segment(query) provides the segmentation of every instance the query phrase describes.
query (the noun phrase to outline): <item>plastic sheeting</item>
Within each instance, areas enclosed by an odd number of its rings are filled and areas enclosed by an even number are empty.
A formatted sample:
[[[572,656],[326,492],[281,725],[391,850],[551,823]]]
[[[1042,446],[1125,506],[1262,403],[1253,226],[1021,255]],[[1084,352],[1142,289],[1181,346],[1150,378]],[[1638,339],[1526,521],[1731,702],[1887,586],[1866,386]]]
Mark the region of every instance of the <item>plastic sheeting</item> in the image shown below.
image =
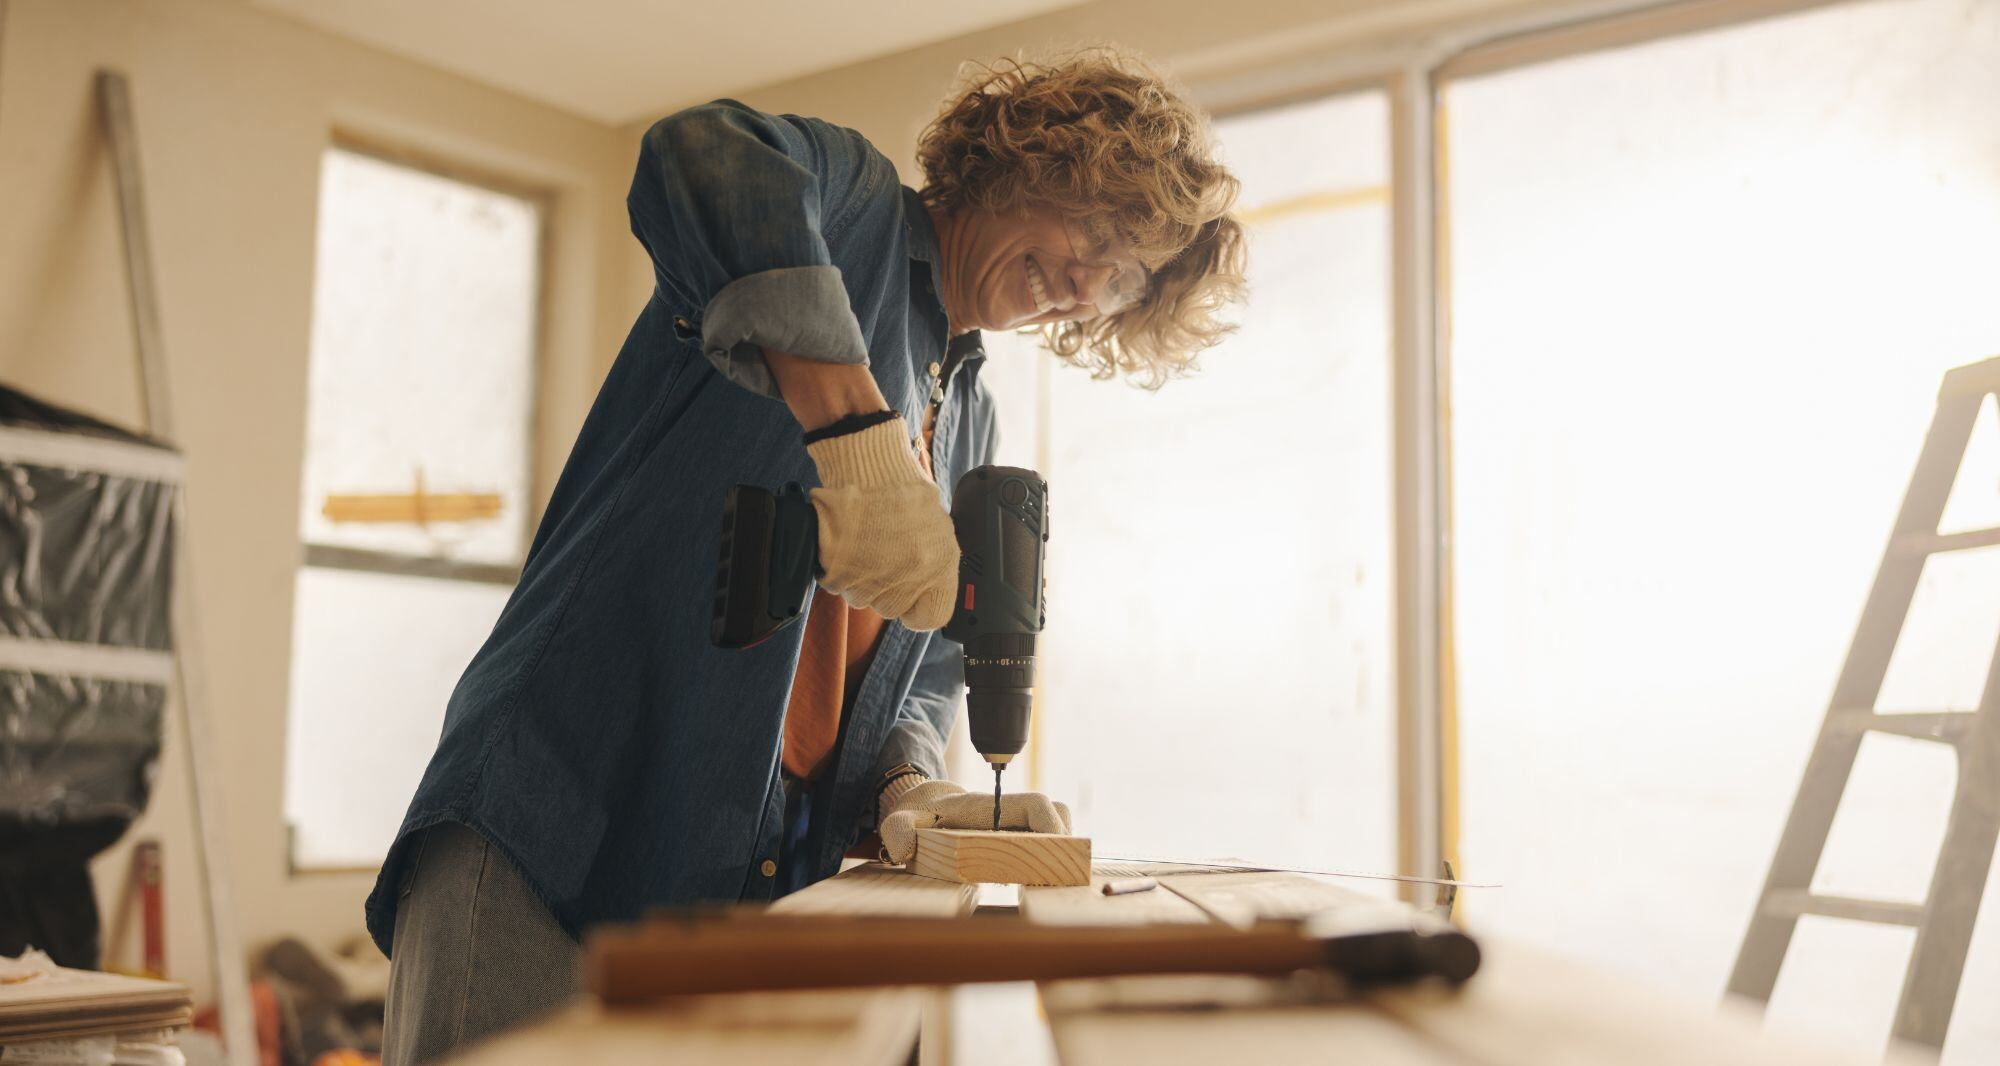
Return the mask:
[[[179,458],[159,443],[0,386],[0,837],[89,851],[110,844],[146,807],[161,750],[164,706],[171,674],[169,613]]]

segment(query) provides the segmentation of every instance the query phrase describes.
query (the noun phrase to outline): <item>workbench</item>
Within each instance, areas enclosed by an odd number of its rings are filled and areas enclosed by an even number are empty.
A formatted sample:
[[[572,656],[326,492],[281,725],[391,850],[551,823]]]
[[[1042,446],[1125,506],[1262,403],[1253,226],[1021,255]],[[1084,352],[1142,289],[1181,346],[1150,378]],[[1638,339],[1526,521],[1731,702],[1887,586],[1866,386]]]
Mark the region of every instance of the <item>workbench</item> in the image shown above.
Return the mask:
[[[1062,1066],[1335,1061],[1399,1066],[1679,1066],[1797,1066],[1884,1061],[1826,1052],[1762,1033],[1753,1014],[1669,999],[1555,957],[1484,938],[1483,969],[1461,990],[1415,988],[1381,991],[1356,999],[1311,974],[1285,980],[1234,976],[1163,976],[1050,982],[1039,988],[1043,1013]],[[893,988],[879,990],[765,993],[693,997],[641,1011],[614,1011],[586,1002],[454,1060],[469,1066],[525,1066],[689,1062],[905,1066],[923,1033],[923,1066],[971,1066],[1012,1060],[985,1042],[946,1039],[953,990]],[[1092,870],[1095,881],[1156,873],[1160,889],[1107,897],[1095,887],[1019,889],[1021,918],[1045,924],[1237,923],[1295,916],[1343,898],[1341,888],[1293,874],[1183,872],[1101,863]],[[773,903],[773,909],[798,914],[939,917],[970,915],[978,898],[978,886],[935,880],[870,863]],[[1038,1024],[1033,1012],[1017,1012],[1020,1026]]]

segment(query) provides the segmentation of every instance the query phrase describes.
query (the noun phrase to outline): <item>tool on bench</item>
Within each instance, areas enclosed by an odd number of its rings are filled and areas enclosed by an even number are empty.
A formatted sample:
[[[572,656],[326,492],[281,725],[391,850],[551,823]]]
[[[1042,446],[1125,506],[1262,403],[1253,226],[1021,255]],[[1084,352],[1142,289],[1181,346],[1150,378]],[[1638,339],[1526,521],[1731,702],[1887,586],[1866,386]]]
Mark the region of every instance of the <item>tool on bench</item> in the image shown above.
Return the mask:
[[[1000,829],[1002,772],[1026,744],[1031,709],[1037,635],[1045,625],[1043,569],[1048,532],[1047,483],[1032,470],[989,465],[962,476],[953,493],[951,516],[961,552],[959,593],[953,616],[942,634],[963,647],[968,721],[973,746],[995,770],[994,829]],[[737,485],[726,494],[711,639],[720,648],[746,648],[761,642],[802,615],[819,568],[817,514],[806,490],[794,482],[775,493],[757,486]]]
[[[1281,975],[1304,970],[1326,970],[1356,985],[1404,984],[1434,977],[1455,984],[1469,979],[1479,967],[1480,951],[1474,940],[1440,919],[1391,904],[1332,911],[1305,921],[1263,922],[1242,930],[1222,925],[1041,926],[1014,919],[906,919],[729,912],[668,914],[638,924],[602,927],[589,936],[586,967],[590,989],[609,1005],[632,1004],[674,995],[793,989],[1045,980],[1173,973],[1231,973]]]

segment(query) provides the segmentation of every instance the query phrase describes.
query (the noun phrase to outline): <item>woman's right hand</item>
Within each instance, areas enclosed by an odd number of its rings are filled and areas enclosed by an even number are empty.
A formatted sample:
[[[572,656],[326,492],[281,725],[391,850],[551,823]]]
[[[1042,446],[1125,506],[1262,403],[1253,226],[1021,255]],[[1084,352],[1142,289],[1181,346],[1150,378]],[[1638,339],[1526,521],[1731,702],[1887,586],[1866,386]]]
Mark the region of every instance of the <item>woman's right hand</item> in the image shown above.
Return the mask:
[[[931,478],[918,461],[902,418],[889,415],[889,406],[866,366],[824,362],[767,350],[764,358],[784,401],[807,434],[807,446],[823,485],[811,494],[818,515],[821,585],[857,607],[871,609],[914,630],[937,630],[949,621],[958,578],[959,551],[953,526]],[[849,419],[866,424],[849,432],[839,430]]]
[[[936,486],[920,465],[900,416],[853,431],[817,440],[807,446],[824,486],[811,492],[818,519],[821,585],[857,607],[868,608],[918,631],[942,628],[952,617],[960,553],[951,519],[942,505]]]

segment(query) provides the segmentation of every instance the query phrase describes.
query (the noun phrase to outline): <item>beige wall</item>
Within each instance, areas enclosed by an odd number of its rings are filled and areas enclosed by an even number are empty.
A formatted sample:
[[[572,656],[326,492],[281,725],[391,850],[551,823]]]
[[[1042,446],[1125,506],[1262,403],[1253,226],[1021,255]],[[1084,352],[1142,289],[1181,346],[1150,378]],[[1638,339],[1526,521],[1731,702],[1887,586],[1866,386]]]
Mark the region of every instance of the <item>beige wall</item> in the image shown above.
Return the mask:
[[[97,131],[90,79],[99,65],[119,67],[132,81],[179,439],[189,458],[192,542],[231,871],[245,945],[293,930],[328,942],[357,931],[370,876],[287,873],[282,780],[293,574],[302,556],[296,533],[319,154],[335,127],[546,188],[553,198],[538,464],[545,492],[631,314],[599,280],[615,268],[625,240],[622,206],[606,177],[627,165],[618,131],[227,3],[204,0],[13,0],[0,30],[0,356],[0,379],[57,402],[136,427],[141,413],[107,159]],[[164,841],[169,961],[175,975],[207,987],[207,964],[181,736],[172,733],[154,805],[133,834]],[[123,886],[128,854],[123,845],[95,864],[106,902]]]

